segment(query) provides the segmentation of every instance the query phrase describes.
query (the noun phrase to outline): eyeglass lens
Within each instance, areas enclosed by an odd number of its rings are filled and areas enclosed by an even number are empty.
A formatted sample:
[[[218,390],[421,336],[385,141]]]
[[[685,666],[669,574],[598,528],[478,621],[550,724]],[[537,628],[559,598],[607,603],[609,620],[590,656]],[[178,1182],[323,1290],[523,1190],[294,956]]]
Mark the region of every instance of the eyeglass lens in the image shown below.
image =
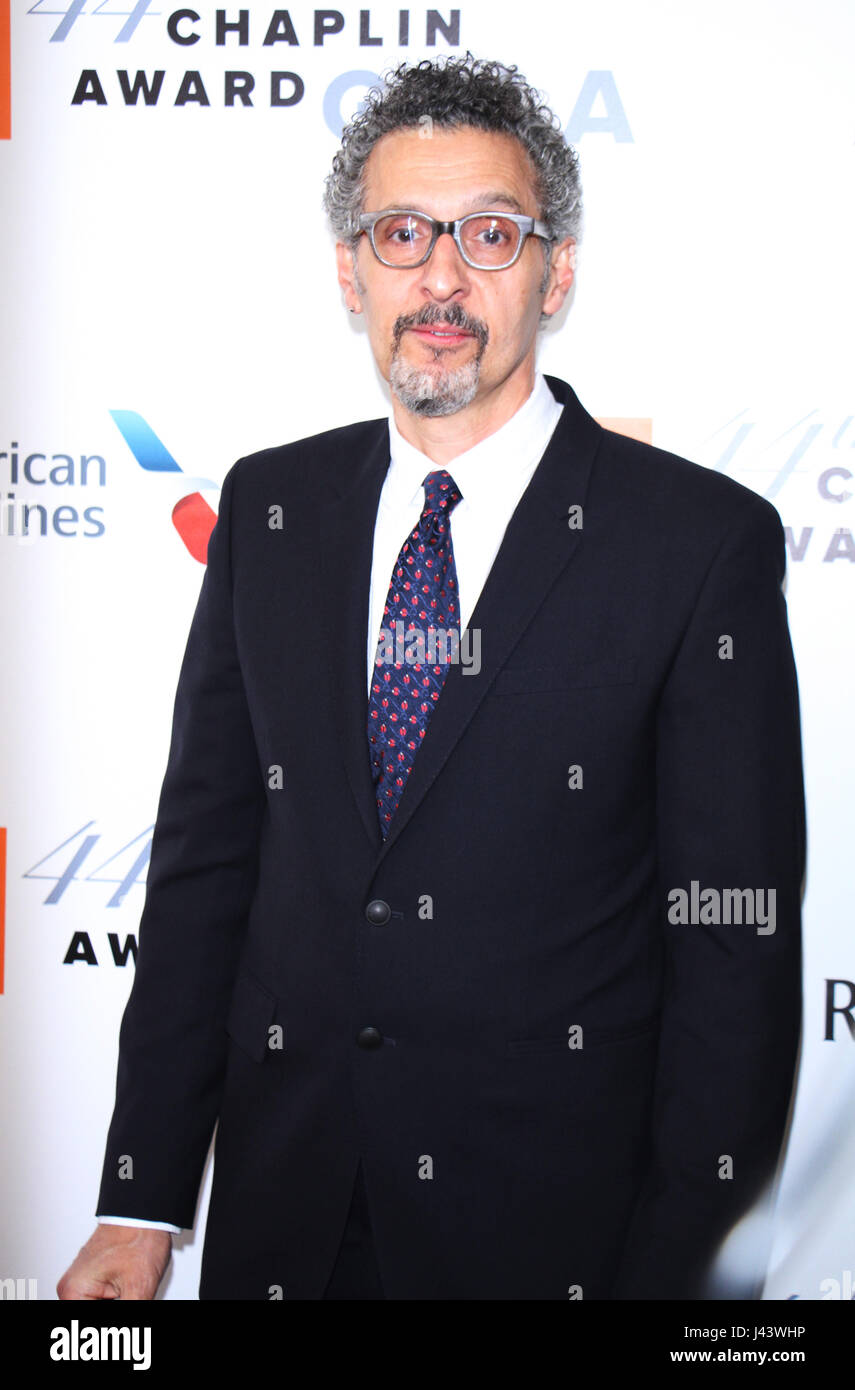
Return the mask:
[[[460,229],[460,238],[466,254],[475,264],[484,268],[501,267],[513,259],[522,233],[516,223],[498,214],[487,213],[474,216],[464,221]],[[415,214],[391,214],[382,218],[375,224],[374,235],[377,252],[384,261],[402,267],[416,264],[422,259],[430,243],[432,232],[431,221]]]

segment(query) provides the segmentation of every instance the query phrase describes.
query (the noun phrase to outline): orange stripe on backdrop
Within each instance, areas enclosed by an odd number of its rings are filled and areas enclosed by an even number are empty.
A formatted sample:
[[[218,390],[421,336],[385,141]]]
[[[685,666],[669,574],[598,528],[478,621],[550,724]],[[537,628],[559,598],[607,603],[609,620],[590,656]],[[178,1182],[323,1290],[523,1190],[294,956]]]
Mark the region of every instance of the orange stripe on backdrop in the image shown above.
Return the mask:
[[[0,139],[9,139],[11,135],[11,48],[10,25],[10,0],[0,0]]]
[[[652,443],[653,423],[652,418],[630,417],[598,417],[598,423],[605,428],[646,443]]]
[[[6,843],[7,833],[6,828],[0,827],[0,995],[4,992],[5,929],[6,870]]]

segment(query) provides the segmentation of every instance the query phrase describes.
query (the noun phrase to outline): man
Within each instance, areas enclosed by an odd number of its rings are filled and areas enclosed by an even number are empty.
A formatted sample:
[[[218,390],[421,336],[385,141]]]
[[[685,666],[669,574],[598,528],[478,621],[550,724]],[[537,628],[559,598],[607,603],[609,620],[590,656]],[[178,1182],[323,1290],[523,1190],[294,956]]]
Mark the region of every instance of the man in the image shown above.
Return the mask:
[[[804,835],[797,690],[783,598],[784,540],[776,510],[733,480],[599,427],[564,382],[535,372],[537,329],[560,309],[572,285],[580,206],[575,154],[519,73],[469,56],[399,68],[347,130],[326,189],[345,304],[365,319],[377,366],[392,388],[392,414],[242,459],[228,474],[177,695],[173,739],[155,830],[135,983],[123,1021],[116,1097],[98,1208],[102,1223],[59,1285],[60,1297],[153,1297],[170,1255],[170,1230],[191,1227],[207,1148],[218,1121],[200,1297],[210,1299],[661,1299],[706,1296],[717,1245],[773,1177],[788,1112],[800,1023],[799,901]],[[729,1293],[757,1296],[760,1269]]]

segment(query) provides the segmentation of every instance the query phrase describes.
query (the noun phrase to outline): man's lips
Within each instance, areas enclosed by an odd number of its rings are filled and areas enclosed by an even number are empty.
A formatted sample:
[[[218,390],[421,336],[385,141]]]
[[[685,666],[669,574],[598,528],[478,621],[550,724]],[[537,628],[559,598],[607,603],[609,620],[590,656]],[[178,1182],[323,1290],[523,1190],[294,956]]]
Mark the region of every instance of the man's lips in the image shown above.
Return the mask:
[[[411,328],[411,331],[434,343],[441,342],[447,345],[463,341],[474,336],[468,331],[441,325],[419,325]]]

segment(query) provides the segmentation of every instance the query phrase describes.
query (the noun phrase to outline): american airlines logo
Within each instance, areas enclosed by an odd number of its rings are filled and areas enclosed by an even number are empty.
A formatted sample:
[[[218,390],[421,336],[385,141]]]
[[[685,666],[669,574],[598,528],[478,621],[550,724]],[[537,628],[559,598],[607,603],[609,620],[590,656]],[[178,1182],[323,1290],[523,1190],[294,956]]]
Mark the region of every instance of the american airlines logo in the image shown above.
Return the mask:
[[[210,479],[201,477],[184,477],[180,466],[148,423],[138,412],[127,410],[112,410],[111,416],[140,467],[148,473],[163,476],[181,475],[182,482],[192,489],[172,507],[172,522],[190,555],[200,563],[206,564],[208,541],[216,520],[217,512],[202,495],[202,491],[218,493],[218,485]]]

